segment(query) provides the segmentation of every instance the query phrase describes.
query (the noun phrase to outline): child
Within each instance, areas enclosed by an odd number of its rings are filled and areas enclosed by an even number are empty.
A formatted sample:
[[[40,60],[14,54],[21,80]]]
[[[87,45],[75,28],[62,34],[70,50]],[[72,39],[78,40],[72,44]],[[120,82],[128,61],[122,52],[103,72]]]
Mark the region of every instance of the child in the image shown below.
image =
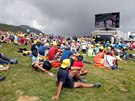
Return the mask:
[[[55,76],[51,73],[47,71],[49,70],[43,69],[43,63],[41,62],[39,62],[39,55],[37,50],[33,50],[35,51],[32,51],[32,56],[33,54],[32,59],[32,66],[34,70],[40,69],[41,70],[46,73],[48,73],[48,75],[53,77]]]

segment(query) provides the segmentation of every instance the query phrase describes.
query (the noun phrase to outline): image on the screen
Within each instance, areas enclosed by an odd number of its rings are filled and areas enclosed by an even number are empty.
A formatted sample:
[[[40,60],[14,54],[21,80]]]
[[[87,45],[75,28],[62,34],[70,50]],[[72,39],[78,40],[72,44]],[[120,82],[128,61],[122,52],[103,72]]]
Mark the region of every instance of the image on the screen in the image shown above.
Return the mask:
[[[109,28],[107,29],[119,28],[119,23],[120,19],[119,12],[115,12],[117,13],[110,13],[100,14],[96,14],[95,17],[95,27],[100,29],[104,29]]]

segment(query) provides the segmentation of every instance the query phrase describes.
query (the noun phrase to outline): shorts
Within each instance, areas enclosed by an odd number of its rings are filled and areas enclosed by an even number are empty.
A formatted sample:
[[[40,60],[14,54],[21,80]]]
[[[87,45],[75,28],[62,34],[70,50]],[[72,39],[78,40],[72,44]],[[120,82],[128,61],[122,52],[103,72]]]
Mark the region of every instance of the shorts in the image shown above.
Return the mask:
[[[69,81],[67,86],[67,84],[62,86],[65,88],[74,88],[74,83],[73,79],[69,74],[70,78],[70,83]]]

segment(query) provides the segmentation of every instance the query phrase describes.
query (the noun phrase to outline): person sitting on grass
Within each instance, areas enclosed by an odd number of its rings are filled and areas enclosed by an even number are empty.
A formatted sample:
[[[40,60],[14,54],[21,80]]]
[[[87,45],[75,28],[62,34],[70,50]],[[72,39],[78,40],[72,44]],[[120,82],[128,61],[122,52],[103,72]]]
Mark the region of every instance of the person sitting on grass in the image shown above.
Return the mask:
[[[104,66],[104,53],[105,55],[104,51],[103,53],[104,47],[100,47],[99,50],[99,52],[95,55],[94,60],[94,64],[100,66]]]
[[[82,61],[83,61],[83,57],[84,56],[80,55],[76,58],[78,59],[73,63],[73,66],[77,67],[81,67],[82,68],[80,72],[79,70],[79,75],[85,75],[89,72],[84,68],[84,65]]]
[[[95,47],[93,51],[93,55],[95,56],[99,51],[99,44],[97,44],[99,43],[95,44]]]
[[[54,77],[54,75],[50,72],[48,70],[52,69],[50,68],[47,70],[48,69],[44,69],[49,67],[45,67],[43,63],[44,62],[40,62],[39,59],[39,55],[37,50],[33,50],[35,51],[32,51],[32,56],[33,54],[32,59],[32,66],[34,70],[35,70],[39,69],[46,73],[48,73],[48,75]],[[44,68],[42,67],[44,66]]]
[[[99,88],[101,85],[101,83],[90,84],[86,84],[79,82],[75,82],[74,83],[73,78],[75,75],[79,75],[78,74],[77,68],[79,70],[81,70],[81,66],[80,68],[76,67],[78,68],[74,67],[71,67],[71,70],[73,71],[69,72],[68,73],[68,68],[70,65],[70,59],[66,59],[62,61],[62,64],[57,73],[58,87],[56,93],[56,95],[51,98],[54,99],[58,99],[60,95],[60,93],[63,87],[68,88],[90,88],[95,87]]]
[[[119,68],[118,63],[118,59],[113,56],[111,56],[111,51],[109,49],[106,54],[104,56],[104,66],[110,69],[113,69],[114,70]]]
[[[58,43],[54,41],[53,44],[52,48],[51,46],[48,52],[48,58],[50,61],[54,60],[54,58],[58,51],[57,44]]]
[[[63,61],[65,59],[69,59],[70,57],[70,56],[74,55],[78,55],[73,53],[75,52],[70,51],[71,47],[69,44],[62,53],[61,61]]]

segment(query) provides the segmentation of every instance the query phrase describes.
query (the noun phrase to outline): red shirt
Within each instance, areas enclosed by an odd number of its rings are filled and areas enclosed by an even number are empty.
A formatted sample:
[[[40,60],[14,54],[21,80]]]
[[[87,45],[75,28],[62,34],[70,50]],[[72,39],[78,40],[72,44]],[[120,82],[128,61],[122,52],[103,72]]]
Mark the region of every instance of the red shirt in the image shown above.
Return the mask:
[[[27,40],[25,38],[21,37],[20,39],[20,43],[22,44]]]
[[[135,48],[135,44],[133,42],[131,45],[132,50],[133,49]]]
[[[84,66],[82,62],[83,61],[78,61],[78,60],[74,62],[73,65],[73,66],[82,67]]]
[[[57,52],[58,52],[58,48],[56,47],[51,47],[48,53],[48,59],[50,60],[54,60],[54,58]]]

